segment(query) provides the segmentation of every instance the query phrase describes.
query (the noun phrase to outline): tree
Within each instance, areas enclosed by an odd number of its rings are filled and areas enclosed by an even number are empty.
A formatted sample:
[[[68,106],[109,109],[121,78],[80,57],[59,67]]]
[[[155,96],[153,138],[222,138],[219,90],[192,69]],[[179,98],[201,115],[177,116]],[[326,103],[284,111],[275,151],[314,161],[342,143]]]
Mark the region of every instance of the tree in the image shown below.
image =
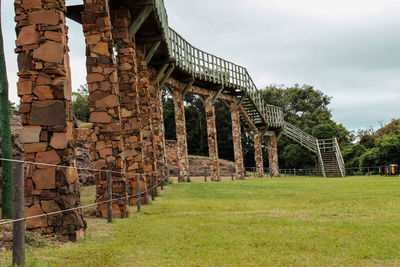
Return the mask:
[[[312,134],[315,138],[320,139],[330,139],[335,137],[335,131],[334,127],[331,124],[327,123],[323,123],[325,124],[320,124],[313,127],[312,130]]]
[[[19,105],[17,105],[14,103],[10,101],[9,100],[9,105],[10,113],[11,115],[15,115],[18,116],[19,114]]]
[[[305,85],[301,86],[297,84],[291,87],[272,85],[261,91],[261,95],[266,103],[280,107],[283,109],[285,120],[306,132],[315,135],[316,138],[323,138],[321,139],[336,137],[341,147],[344,147],[352,142],[354,138],[353,134],[347,130],[344,126],[333,121],[331,112],[328,107],[332,98],[320,91],[309,85]],[[290,161],[296,159],[295,147],[291,146],[289,151],[284,154],[285,148],[294,143],[283,136],[278,140],[278,147],[280,162],[280,166],[294,166]],[[315,157],[311,152],[305,151],[308,159],[301,162],[301,168],[307,168],[315,166],[315,162],[309,159]],[[287,156],[292,154],[292,158]]]
[[[283,160],[285,169],[286,168],[291,168],[289,169],[297,168],[297,169],[311,166],[315,164],[315,162],[311,154],[306,151],[299,146],[298,144],[290,144],[286,146],[285,147],[282,154],[281,152],[281,160]]]
[[[352,170],[356,171],[360,166],[360,162],[361,156],[368,150],[361,144],[354,144],[346,146],[343,150],[342,148],[342,155],[345,162],[345,165],[346,169]]]
[[[87,84],[83,85],[81,85],[77,92],[73,92],[72,95],[72,101],[74,114],[76,118],[80,120],[85,122],[89,121],[90,113],[88,98],[89,95],[88,88]]]

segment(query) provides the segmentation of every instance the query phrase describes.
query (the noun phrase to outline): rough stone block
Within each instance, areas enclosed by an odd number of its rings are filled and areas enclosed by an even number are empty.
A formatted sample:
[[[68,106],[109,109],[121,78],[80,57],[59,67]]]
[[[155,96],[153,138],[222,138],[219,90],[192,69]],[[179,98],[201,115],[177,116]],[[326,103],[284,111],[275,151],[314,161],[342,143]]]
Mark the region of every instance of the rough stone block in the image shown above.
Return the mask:
[[[40,137],[41,127],[39,126],[25,126],[23,127],[22,127],[19,137],[20,142],[24,144],[29,143],[36,143],[40,141]]]
[[[47,142],[39,142],[35,143],[28,143],[24,144],[24,149],[25,153],[30,153],[43,152],[47,150],[48,144]]]
[[[49,126],[62,125],[66,125],[66,114],[64,105],[62,101],[52,100],[47,100],[45,101],[34,101],[32,105],[31,116],[31,124],[34,125]]]
[[[41,204],[42,210],[46,213],[56,212],[61,210],[59,206],[54,200],[49,200],[51,201],[41,201]]]
[[[42,60],[46,62],[49,62],[61,64],[63,60],[64,56],[64,45],[61,43],[52,41],[48,41],[43,44],[39,46],[40,47],[34,50],[33,57],[36,59]]]
[[[39,42],[40,38],[39,32],[36,31],[36,25],[30,25],[22,28],[18,36],[16,43],[17,46],[23,46],[32,44],[36,44]]]
[[[20,81],[17,83],[18,93],[19,96],[28,95],[32,93],[32,82],[30,81]]]
[[[112,117],[106,112],[92,112],[90,116],[90,122],[95,123],[111,123],[112,121]]]
[[[97,101],[96,102],[96,107],[102,108],[109,107],[114,107],[119,105],[119,97],[116,95],[110,95],[106,97]]]
[[[67,136],[66,138],[66,133],[53,133],[52,138],[51,136],[50,146],[56,149],[64,149],[67,147],[68,143]]]
[[[62,162],[60,158],[55,150],[51,150],[49,151],[37,153],[36,158],[35,157],[36,162],[41,163],[52,164],[56,165]],[[43,169],[50,168],[47,166],[41,165],[37,165],[38,168]]]
[[[39,228],[43,228],[48,226],[47,219],[47,218],[48,217],[45,216],[41,217],[30,219],[26,221],[26,226],[28,229]],[[26,209],[26,216],[29,217],[44,214],[38,202],[32,206]]]
[[[35,187],[36,190],[49,189],[55,189],[56,187],[55,172],[55,167],[49,167],[51,168],[43,169],[37,169],[33,172],[33,176],[32,179],[34,183]]]
[[[53,94],[51,89],[50,86],[44,85],[40,85],[42,86],[37,86],[33,91],[33,93],[37,96],[39,100],[46,100],[53,99]]]
[[[40,9],[42,10],[28,13],[28,17],[30,25],[31,24],[35,24],[52,25],[58,25],[60,21],[60,15],[54,11],[50,10]]]

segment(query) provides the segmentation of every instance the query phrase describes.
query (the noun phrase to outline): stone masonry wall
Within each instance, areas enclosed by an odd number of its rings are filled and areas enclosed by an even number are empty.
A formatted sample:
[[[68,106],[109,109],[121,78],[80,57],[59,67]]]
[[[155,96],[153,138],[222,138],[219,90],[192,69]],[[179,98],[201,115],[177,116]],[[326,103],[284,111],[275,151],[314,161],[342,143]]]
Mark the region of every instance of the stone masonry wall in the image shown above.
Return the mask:
[[[89,91],[90,121],[94,125],[92,137],[92,157],[95,169],[109,169],[113,170],[112,177],[113,198],[118,198],[127,196],[127,191],[126,176],[120,173],[125,172],[125,164],[124,141],[122,135],[122,131],[120,101],[120,94],[118,86],[118,76],[116,63],[113,51],[114,44],[111,33],[111,27],[110,12],[107,0],[84,0],[84,11],[82,15],[83,29],[86,41],[87,71],[87,80]],[[98,175],[96,180],[96,201],[100,202],[107,199],[106,186],[106,176],[104,172]],[[129,216],[129,211],[126,198],[113,202],[113,217],[125,217]],[[101,217],[107,217],[107,203],[97,205],[97,215]]]
[[[269,162],[270,176],[274,178],[279,177],[279,168],[278,157],[277,140],[276,133],[272,131],[270,131],[265,135],[266,143],[267,141],[268,150]]]
[[[232,132],[234,148],[235,165],[236,173],[236,179],[239,180],[245,180],[244,173],[243,153],[242,146],[241,133],[240,120],[240,116],[237,103],[235,102],[231,102],[230,106],[231,114],[232,128]]]
[[[114,40],[117,46],[117,56],[119,83],[119,88],[121,99],[120,105],[121,107],[121,118],[125,151],[126,174],[128,195],[135,195],[137,192],[137,179],[136,174],[144,172],[143,150],[141,144],[143,139],[140,124],[139,101],[137,69],[136,46],[134,40],[129,37],[128,29],[131,19],[130,11],[125,8],[119,8],[113,11],[113,34]],[[146,184],[143,176],[141,176],[141,191],[146,191]],[[136,204],[137,197],[129,198],[129,203],[133,205]],[[143,195],[142,199],[142,203],[148,203],[147,195]]]
[[[158,182],[161,175],[160,170],[165,166],[164,155],[164,138],[163,125],[162,108],[163,110],[162,101],[162,92],[161,88],[159,84],[155,82],[154,78],[156,71],[152,69],[149,73],[151,74],[150,83],[150,91],[152,112],[151,117],[152,115],[153,135],[153,139],[155,151],[156,163],[157,168],[155,174],[155,183]],[[157,188],[156,191],[156,196],[157,194]]]
[[[205,98],[205,107],[207,126],[208,139],[209,157],[210,161],[211,181],[221,181],[220,174],[220,170],[218,162],[218,155],[217,136],[215,118],[215,109],[213,101],[213,97],[209,97]]]
[[[253,134],[255,160],[256,168],[256,173],[257,177],[263,177],[264,173],[263,158],[263,154],[261,142],[261,135],[259,131],[255,131]]]
[[[149,187],[151,182],[152,174],[157,169],[156,148],[154,142],[156,139],[153,128],[152,114],[157,111],[157,107],[152,105],[157,102],[152,99],[153,92],[152,94],[151,91],[156,89],[150,85],[150,74],[145,58],[146,53],[144,45],[138,45],[137,43],[136,50],[137,59],[138,67],[138,76],[139,82],[138,84],[140,116],[142,135],[142,144],[144,160],[144,170],[147,175],[146,176],[147,186]]]
[[[18,55],[19,79],[17,86],[21,101],[20,108],[21,122],[23,126],[20,136],[25,152],[25,160],[73,167],[75,163],[74,141],[76,133],[73,122],[71,103],[71,82],[68,49],[68,29],[65,24],[66,18],[66,11],[65,2],[61,0],[43,0],[27,1],[15,0],[15,15],[17,39],[15,51]],[[26,216],[31,216],[78,207],[80,203],[79,182],[75,168],[63,168],[26,164]],[[81,214],[81,210],[77,210],[53,215],[27,220],[26,225],[28,229],[41,230],[45,233],[54,233],[61,234],[73,240],[81,238],[86,225]]]
[[[185,114],[184,101],[181,89],[177,88],[174,88],[174,93],[173,97],[174,105],[174,110],[176,130],[177,146],[177,154],[179,170],[180,173],[178,174],[179,182],[186,182],[190,179],[189,166],[188,154],[186,125]]]

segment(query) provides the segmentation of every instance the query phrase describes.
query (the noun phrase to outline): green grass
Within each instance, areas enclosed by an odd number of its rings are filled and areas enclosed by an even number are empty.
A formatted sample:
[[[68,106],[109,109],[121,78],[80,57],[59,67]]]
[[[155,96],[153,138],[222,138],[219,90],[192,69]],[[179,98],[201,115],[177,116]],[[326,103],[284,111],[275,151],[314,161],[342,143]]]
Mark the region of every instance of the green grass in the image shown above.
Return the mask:
[[[177,184],[169,185],[156,201],[143,208],[143,213],[139,215],[133,212],[131,219],[117,220],[111,226],[102,220],[89,220],[89,226],[94,221],[86,238],[77,244],[69,243],[61,246],[49,245],[43,248],[29,248],[27,255],[28,266],[274,266],[278,265],[313,266],[400,266],[400,179],[379,177],[353,177],[344,179],[298,178],[260,179],[233,182]],[[0,254],[0,266],[10,262],[10,252]]]

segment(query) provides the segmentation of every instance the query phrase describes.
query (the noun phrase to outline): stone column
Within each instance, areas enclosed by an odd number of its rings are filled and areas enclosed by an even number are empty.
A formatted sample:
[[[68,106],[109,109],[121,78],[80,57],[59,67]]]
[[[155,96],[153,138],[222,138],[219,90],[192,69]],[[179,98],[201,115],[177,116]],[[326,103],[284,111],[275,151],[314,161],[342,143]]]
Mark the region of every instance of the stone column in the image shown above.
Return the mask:
[[[254,148],[255,159],[256,167],[256,173],[257,177],[263,177],[264,175],[263,156],[263,154],[261,142],[261,135],[259,131],[255,131],[253,134]]]
[[[153,135],[155,151],[156,163],[157,168],[155,174],[156,182],[157,184],[161,175],[160,169],[165,166],[164,155],[165,146],[163,139],[163,123],[162,91],[160,86],[153,78],[156,74],[155,70],[150,71],[151,75],[150,84],[150,91],[152,111],[152,115]],[[155,191],[156,195],[157,195],[157,189]]]
[[[136,48],[135,41],[129,37],[128,28],[131,20],[130,11],[125,8],[118,8],[112,12],[113,18],[113,36],[117,49],[117,57],[119,84],[118,83],[121,100],[120,102],[121,112],[121,119],[125,149],[124,153],[125,157],[125,166],[127,185],[127,195],[135,195],[137,191],[137,178],[136,173],[144,173],[144,167],[142,143],[143,139],[141,130],[139,108],[139,101],[137,67]],[[146,191],[146,184],[143,176],[141,182],[142,191]],[[137,197],[129,198],[129,204],[136,205]],[[147,203],[147,194],[142,196],[142,203]]]
[[[35,1],[15,1],[15,11],[16,31],[18,38],[16,42],[19,68],[18,94],[21,98],[20,111],[22,127],[20,139],[24,146],[26,161],[45,163],[70,167],[75,167],[75,159],[74,142],[76,135],[71,104],[71,80],[68,49],[65,2],[61,0],[37,0]],[[80,206],[79,180],[75,169],[26,164],[26,216],[32,216],[74,208]],[[26,225],[28,229],[63,235],[74,241],[82,237],[86,224],[83,219],[81,210],[76,210],[53,215],[27,220]]]
[[[122,135],[122,131],[120,101],[120,94],[118,86],[118,77],[117,68],[113,51],[114,44],[111,33],[111,24],[109,7],[107,0],[84,0],[84,11],[82,15],[83,29],[86,40],[87,70],[87,80],[89,91],[90,120],[93,124],[92,145],[92,157],[95,169],[110,169],[113,171],[112,176],[113,198],[127,197],[127,193],[126,176],[120,173],[125,172],[125,164],[124,141]],[[106,176],[104,172],[98,175],[96,182],[96,201],[101,202],[107,200],[106,185]],[[129,211],[126,198],[113,202],[113,217],[129,217]],[[107,217],[107,202],[97,206],[97,216],[102,217]]]
[[[244,180],[244,168],[243,159],[242,142],[241,137],[240,116],[238,106],[236,102],[231,102],[230,107],[231,111],[232,131],[234,150],[235,163],[236,177],[237,180]]]
[[[153,128],[152,114],[157,110],[157,106],[151,106],[155,103],[151,96],[150,91],[155,90],[151,88],[150,79],[150,73],[148,69],[145,57],[146,53],[144,45],[137,44],[136,49],[137,60],[138,66],[138,76],[139,108],[142,133],[142,144],[144,160],[144,169],[146,174],[147,187],[151,184],[152,172],[157,170],[156,148],[154,142],[156,139]]]
[[[175,123],[176,127],[177,149],[177,153],[179,173],[178,178],[179,176],[179,182],[186,182],[190,177],[188,156],[187,141],[186,123],[185,114],[184,102],[181,89],[174,88],[174,93],[173,97],[174,105]]]
[[[269,162],[270,176],[274,178],[279,177],[279,167],[278,158],[277,143],[277,139],[276,134],[274,131],[270,131],[265,135],[266,143],[267,141],[268,150]]]
[[[209,155],[211,175],[211,181],[221,181],[220,175],[220,171],[218,157],[218,153],[217,136],[215,118],[215,109],[213,101],[213,97],[208,96],[205,100],[205,108],[207,125],[208,141]]]

